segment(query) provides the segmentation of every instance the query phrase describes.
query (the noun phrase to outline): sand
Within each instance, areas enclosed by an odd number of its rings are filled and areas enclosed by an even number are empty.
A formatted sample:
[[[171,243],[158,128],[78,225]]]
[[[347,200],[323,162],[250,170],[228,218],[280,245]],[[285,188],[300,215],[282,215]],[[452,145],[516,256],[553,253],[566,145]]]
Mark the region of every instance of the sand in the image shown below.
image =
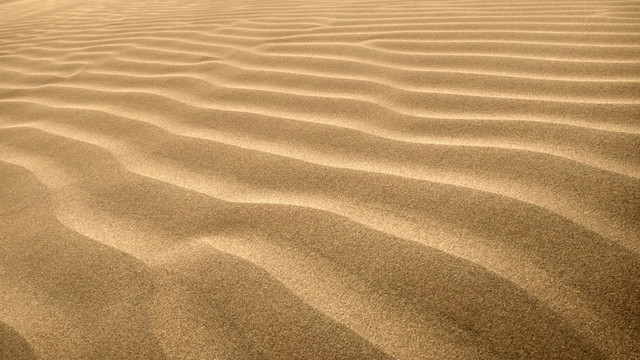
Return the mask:
[[[347,0],[165,0],[1,0],[0,15],[0,359],[640,359],[640,1]]]

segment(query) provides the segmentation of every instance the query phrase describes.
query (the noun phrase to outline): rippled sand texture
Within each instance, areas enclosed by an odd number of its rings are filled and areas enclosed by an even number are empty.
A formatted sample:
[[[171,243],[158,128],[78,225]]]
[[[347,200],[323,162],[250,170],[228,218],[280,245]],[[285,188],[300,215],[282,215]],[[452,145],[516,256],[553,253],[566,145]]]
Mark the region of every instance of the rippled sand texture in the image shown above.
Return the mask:
[[[632,359],[640,352],[640,1],[399,1],[301,0],[182,1],[2,0],[0,12],[0,358],[87,359],[501,359]]]

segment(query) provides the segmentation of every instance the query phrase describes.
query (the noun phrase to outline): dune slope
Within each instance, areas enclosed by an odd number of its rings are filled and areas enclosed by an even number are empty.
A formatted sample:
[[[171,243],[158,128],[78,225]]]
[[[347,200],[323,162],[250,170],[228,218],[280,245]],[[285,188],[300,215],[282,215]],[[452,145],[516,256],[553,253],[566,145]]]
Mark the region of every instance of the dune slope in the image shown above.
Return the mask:
[[[0,231],[0,358],[29,359],[627,359],[640,357],[640,1],[347,0],[189,1],[0,0]]]

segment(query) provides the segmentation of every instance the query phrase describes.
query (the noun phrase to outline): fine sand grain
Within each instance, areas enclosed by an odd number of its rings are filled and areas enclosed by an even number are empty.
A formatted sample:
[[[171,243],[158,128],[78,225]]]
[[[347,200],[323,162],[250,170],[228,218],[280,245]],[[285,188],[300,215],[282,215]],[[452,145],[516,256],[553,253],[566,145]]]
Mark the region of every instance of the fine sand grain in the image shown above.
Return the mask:
[[[640,1],[374,0],[0,0],[0,359],[640,359]]]

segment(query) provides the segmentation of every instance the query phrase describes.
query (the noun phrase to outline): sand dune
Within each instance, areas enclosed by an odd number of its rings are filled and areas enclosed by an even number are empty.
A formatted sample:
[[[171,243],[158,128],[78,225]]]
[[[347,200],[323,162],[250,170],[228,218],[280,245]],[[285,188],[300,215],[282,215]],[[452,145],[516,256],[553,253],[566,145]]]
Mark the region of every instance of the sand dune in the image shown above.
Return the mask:
[[[631,359],[640,356],[640,1],[310,1],[294,0],[188,1],[0,0],[0,305],[0,359],[147,359],[164,358],[235,359],[504,359]]]

